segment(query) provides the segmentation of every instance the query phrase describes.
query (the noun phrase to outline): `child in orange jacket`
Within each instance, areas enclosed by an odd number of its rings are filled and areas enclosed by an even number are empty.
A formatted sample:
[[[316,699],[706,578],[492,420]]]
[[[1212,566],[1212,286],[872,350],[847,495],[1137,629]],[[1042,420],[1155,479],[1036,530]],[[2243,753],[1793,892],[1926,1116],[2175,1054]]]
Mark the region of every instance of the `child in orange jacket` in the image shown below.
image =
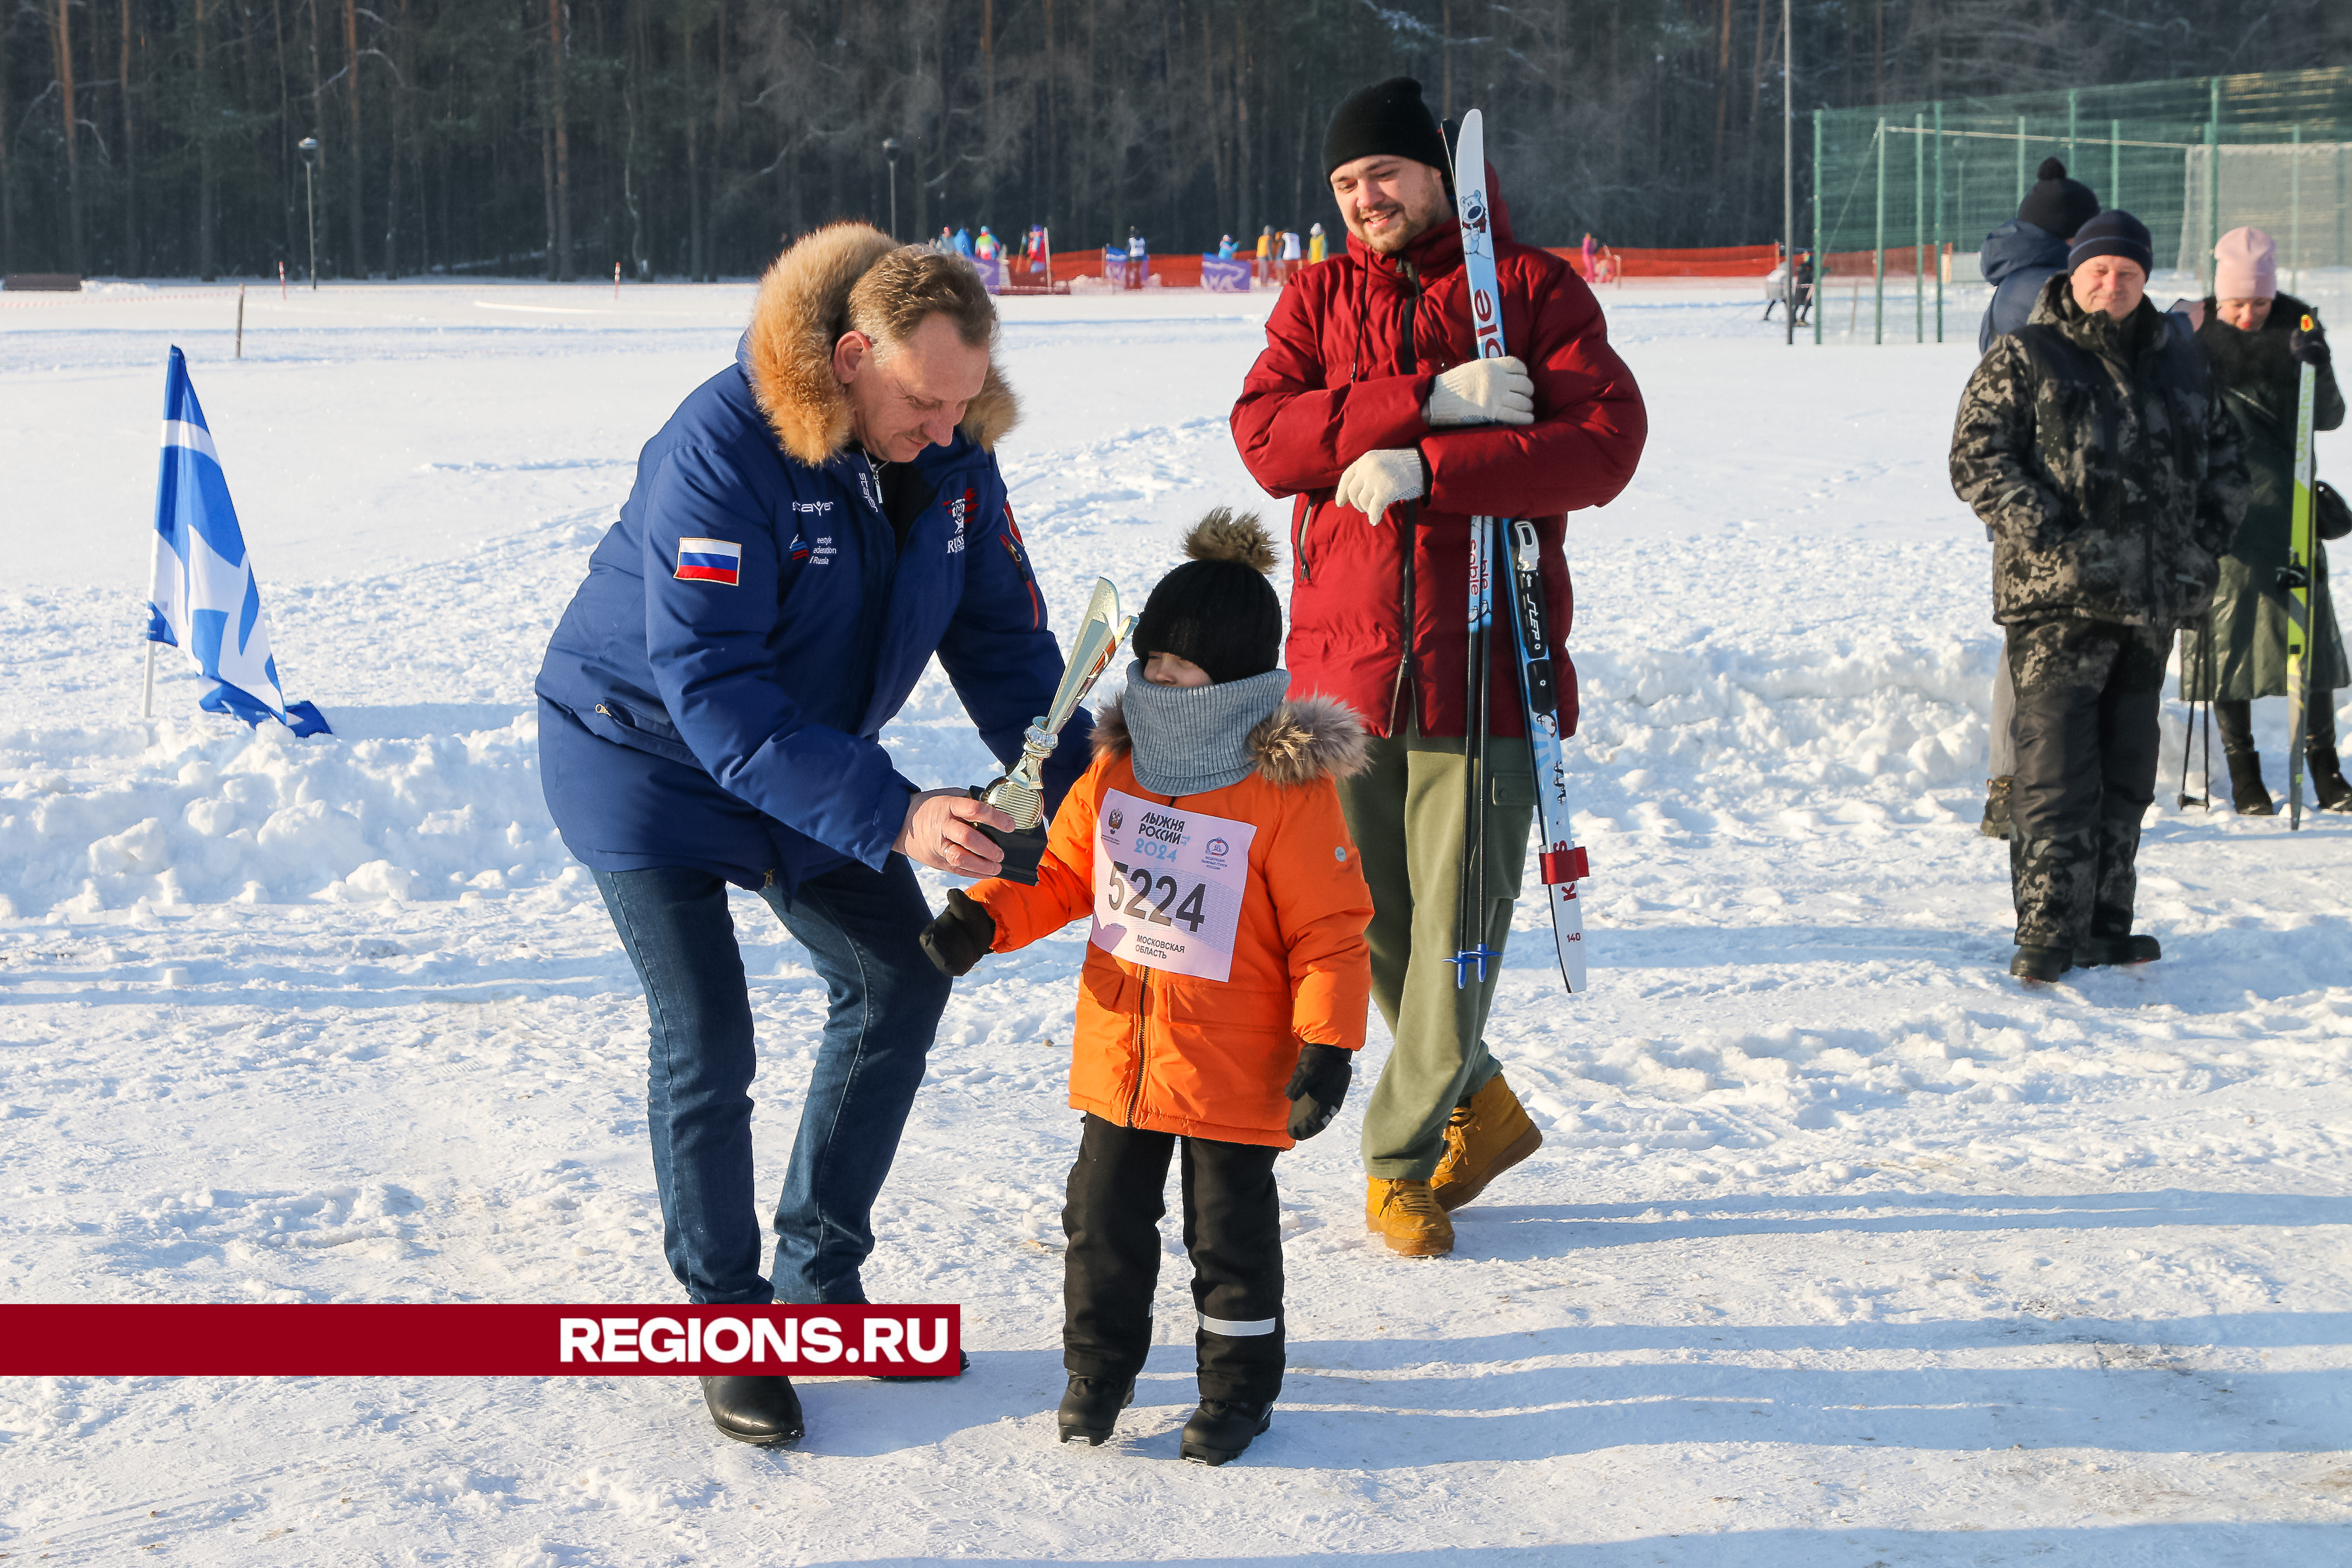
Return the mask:
[[[1094,923],[1081,979],[1069,1103],[1085,1114],[1080,1151],[1067,1184],[1065,1361],[1071,1378],[1056,1418],[1062,1441],[1108,1437],[1148,1355],[1167,1165],[1181,1147],[1183,1237],[1193,1264],[1201,1405],[1183,1428],[1182,1456],[1213,1466],[1234,1458],[1267,1427],[1285,1367],[1276,1154],[1326,1127],[1341,1104],[1363,1037],[1370,979],[1365,932],[1373,904],[1342,814],[1336,782],[1363,766],[1362,728],[1349,709],[1324,698],[1287,702],[1272,542],[1257,520],[1219,508],[1186,535],[1188,562],[1161,579],[1139,618],[1126,692],[1100,707],[1092,764],[1056,813],[1034,888],[997,879],[948,893],[949,909],[924,931],[923,946],[950,975],[966,973],[984,952],[1014,951],[1088,913]]]

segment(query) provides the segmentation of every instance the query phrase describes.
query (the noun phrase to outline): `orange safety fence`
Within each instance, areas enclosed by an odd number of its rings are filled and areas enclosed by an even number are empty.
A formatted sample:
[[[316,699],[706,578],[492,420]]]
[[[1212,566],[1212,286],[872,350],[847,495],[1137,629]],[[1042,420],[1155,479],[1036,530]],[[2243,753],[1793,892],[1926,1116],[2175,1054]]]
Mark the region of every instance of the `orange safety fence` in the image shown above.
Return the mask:
[[[1780,262],[1780,249],[1775,244],[1696,248],[1653,248],[1602,247],[1598,258],[1604,282],[1618,278],[1695,277],[1699,278],[1762,278]],[[1552,252],[1569,260],[1580,276],[1587,276],[1580,247],[1554,247]]]

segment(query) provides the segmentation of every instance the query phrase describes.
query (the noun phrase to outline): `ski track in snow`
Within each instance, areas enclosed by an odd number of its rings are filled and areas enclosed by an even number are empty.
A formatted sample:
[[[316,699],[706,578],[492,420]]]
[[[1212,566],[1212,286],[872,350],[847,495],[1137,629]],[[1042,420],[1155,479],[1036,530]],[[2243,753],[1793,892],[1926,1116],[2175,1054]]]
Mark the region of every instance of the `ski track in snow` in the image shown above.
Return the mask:
[[[1784,350],[1744,290],[1654,289],[1604,300],[1653,410],[1649,454],[1625,498],[1570,522],[1583,728],[1574,745],[1593,990],[1561,998],[1537,899],[1523,900],[1491,1039],[1547,1143],[1458,1220],[1455,1257],[1401,1261],[1362,1232],[1355,1133],[1369,1075],[1333,1131],[1283,1160],[1291,1372],[1272,1433],[1223,1470],[1176,1463],[1175,1431],[1192,1405],[1187,1277],[1171,1234],[1153,1360],[1111,1446],[1057,1447],[1060,1191],[1078,1129],[1062,1097],[1081,934],[1070,930],[960,984],[877,1221],[874,1299],[964,1302],[973,1373],[948,1386],[809,1382],[810,1437],[781,1455],[724,1442],[677,1380],[0,1380],[0,1557],[74,1562],[608,1563],[1462,1557],[1499,1563],[1766,1565],[2324,1562],[2352,1515],[2352,822],[2284,824],[2174,809],[2183,710],[2168,703],[2165,771],[2142,858],[2141,916],[2168,959],[2029,993],[2009,980],[2006,856],[1977,834],[1994,631],[1981,532],[1949,493],[1943,459],[1968,346]],[[485,283],[251,295],[245,361],[230,361],[226,289],[127,289],[0,314],[10,693],[0,721],[0,1300],[672,1300],[644,1144],[644,1005],[590,880],[565,855],[539,797],[530,682],[541,647],[660,419],[731,352],[750,289],[560,289]],[[1003,461],[1058,626],[1101,573],[1138,604],[1206,505],[1257,503],[1224,424],[1265,299],[1008,300],[1003,358],[1028,413]],[[168,342],[186,347],[258,565],[289,695],[319,700],[341,733],[306,742],[197,714],[195,678],[163,665],[154,721],[137,720],[156,374]],[[778,1187],[824,992],[798,949],[748,896],[735,906],[761,1028],[760,1192]],[[936,669],[885,736],[919,780],[971,783],[992,770]],[[2276,786],[2284,704],[2257,707]]]

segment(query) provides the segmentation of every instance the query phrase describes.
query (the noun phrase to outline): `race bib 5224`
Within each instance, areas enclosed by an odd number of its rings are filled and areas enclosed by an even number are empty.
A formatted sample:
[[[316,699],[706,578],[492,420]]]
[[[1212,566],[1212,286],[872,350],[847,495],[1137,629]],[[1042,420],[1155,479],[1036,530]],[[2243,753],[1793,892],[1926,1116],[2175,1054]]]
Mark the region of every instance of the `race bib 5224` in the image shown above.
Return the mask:
[[[1143,800],[1113,789],[1101,800],[1095,862],[1092,943],[1121,958],[1155,970],[1217,981],[1229,979],[1255,825]]]

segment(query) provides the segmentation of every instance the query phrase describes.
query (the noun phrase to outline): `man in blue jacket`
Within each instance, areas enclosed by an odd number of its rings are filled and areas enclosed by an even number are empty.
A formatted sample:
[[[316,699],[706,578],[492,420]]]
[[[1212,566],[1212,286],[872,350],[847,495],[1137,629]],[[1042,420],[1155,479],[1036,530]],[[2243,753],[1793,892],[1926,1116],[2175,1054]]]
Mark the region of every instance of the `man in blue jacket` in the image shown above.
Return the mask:
[[[591,868],[647,995],[651,1024],[647,1117],[669,1265],[695,1303],[858,1302],[870,1220],[950,989],[917,945],[929,913],[908,860],[967,878],[990,875],[1003,857],[975,824],[1011,827],[1011,819],[952,789],[924,790],[899,772],[878,737],[936,654],[992,752],[1011,763],[1028,722],[1047,709],[1063,668],[992,450],[1017,411],[990,363],[994,309],[970,265],[850,224],[812,234],[770,268],[733,363],[692,393],[642,453],[635,487],[551,639],[539,681],[542,788],[568,847]],[[730,883],[764,898],[828,984],[829,1009],[777,1211],[773,1280],[763,1277],[753,1194],[750,1086],[756,1068],[751,1006],[729,906]],[[782,1377],[705,1378],[705,1399],[723,1433],[751,1443],[789,1442],[803,1430],[798,1398]],[[1090,720],[1077,716],[1048,768],[1049,808],[1082,769]]]
[[[2078,231],[2101,211],[2100,200],[2090,187],[2068,177],[2063,162],[2053,156],[2043,161],[2016,217],[1989,233],[1980,252],[1980,272],[1995,290],[1979,326],[1979,353],[1988,353],[1998,338],[2023,330],[2050,277],[2069,270],[2069,247]],[[2010,795],[2016,760],[2011,731],[2016,702],[2006,659],[1997,662],[1990,722],[1988,798],[1979,830],[1989,837],[2007,838],[2011,828]]]
[[[2064,163],[2054,157],[2045,159],[2037,171],[2037,180],[2020,206],[2017,217],[1989,233],[1980,252],[1980,270],[1995,291],[1979,327],[1979,355],[1990,351],[1994,339],[2023,329],[2049,277],[2068,269],[2069,247],[2082,226],[2101,212],[2099,198],[2090,187],[2068,177]]]

